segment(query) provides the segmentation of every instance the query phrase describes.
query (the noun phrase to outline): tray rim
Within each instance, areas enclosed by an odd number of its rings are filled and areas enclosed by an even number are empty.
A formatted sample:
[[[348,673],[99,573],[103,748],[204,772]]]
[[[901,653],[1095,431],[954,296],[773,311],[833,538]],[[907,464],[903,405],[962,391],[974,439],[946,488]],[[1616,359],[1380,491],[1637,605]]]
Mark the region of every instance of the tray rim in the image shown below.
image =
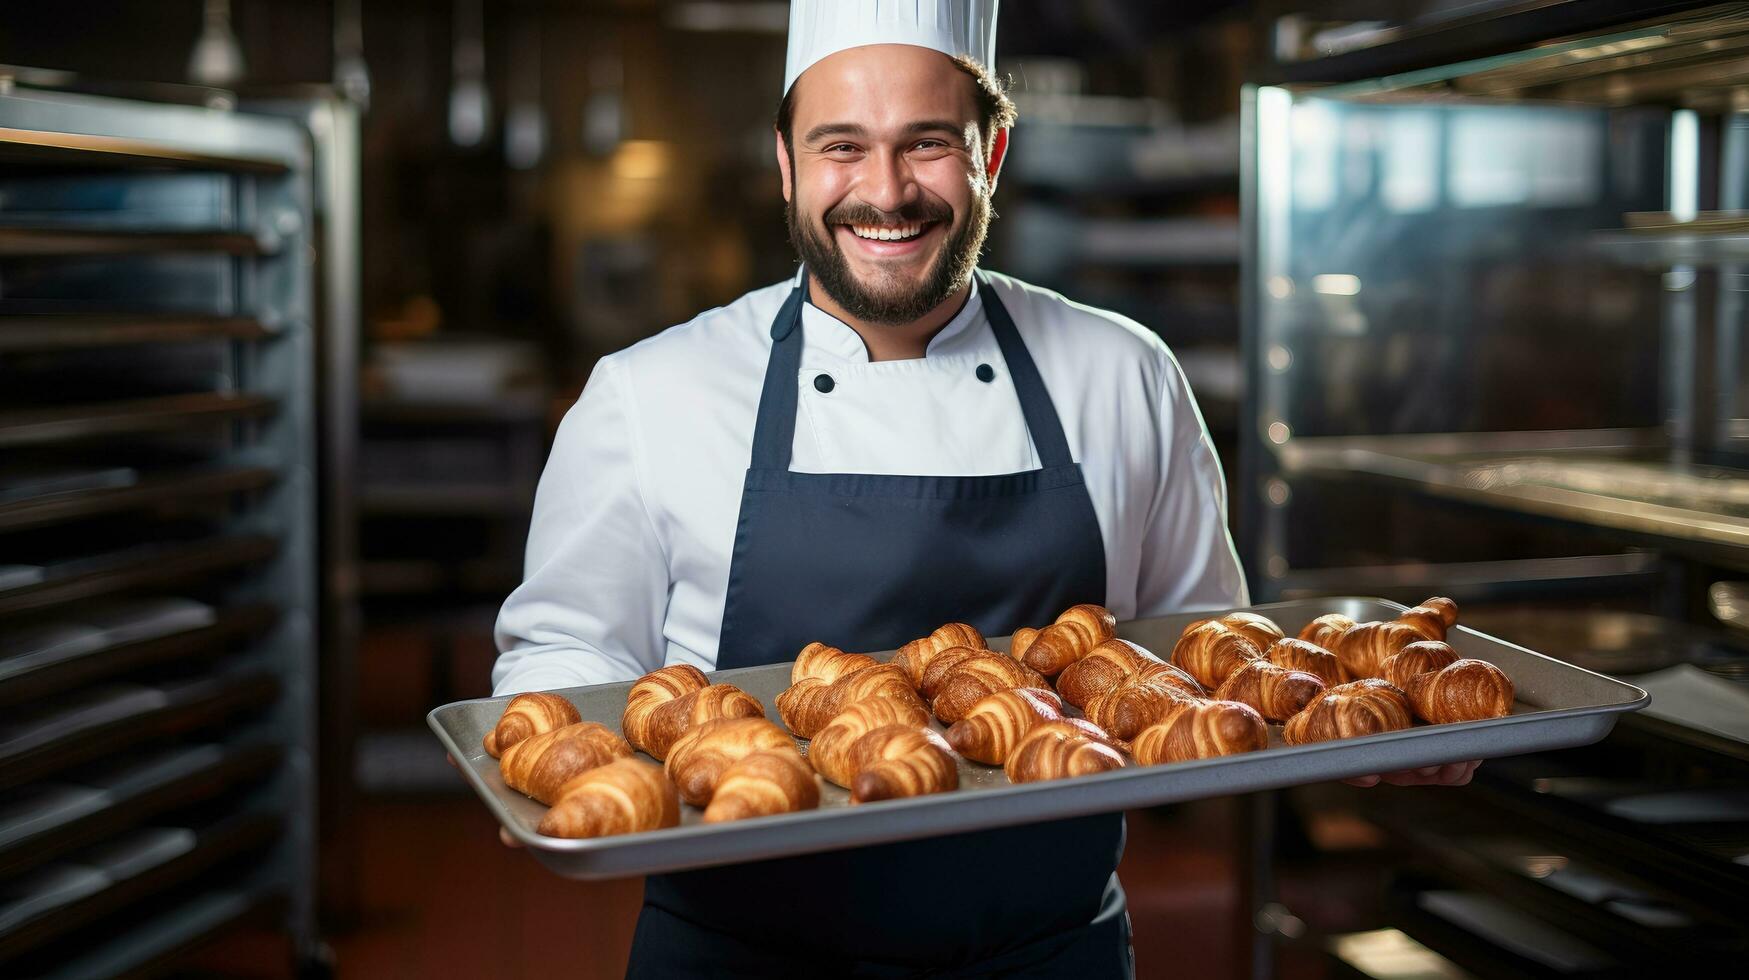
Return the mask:
[[[1459,624],[1456,629],[1603,682],[1623,691],[1625,700],[1597,705],[1537,710],[1477,721],[1429,725],[1366,736],[1295,746],[1275,746],[1259,752],[1174,763],[1168,768],[1175,773],[1198,772],[1266,757],[1275,760],[1312,756],[1364,746],[1416,741],[1455,731],[1470,732],[1599,716],[1615,716],[1640,710],[1651,701],[1649,693],[1627,682],[1583,668]],[[428,723],[467,781],[504,828],[524,847],[558,857],[573,857],[666,841],[678,844],[707,839],[740,829],[731,824],[695,824],[596,838],[556,838],[528,831],[506,810],[493,789],[470,762],[470,751],[459,747],[439,718],[467,705],[509,701],[515,694],[462,700],[435,707],[426,714]],[[1062,780],[986,787],[970,794],[939,794],[882,801],[878,813],[897,814],[916,809],[965,806],[1061,790]],[[1076,778],[1075,785],[1119,784],[1158,776],[1166,766],[1135,765]],[[1202,615],[1209,619],[1240,610],[1267,614],[1268,610],[1314,600],[1288,600],[1280,602],[1174,613],[1119,622],[1120,635],[1125,624],[1183,615]],[[762,816],[752,825],[777,832],[790,825],[806,825],[822,820],[818,810]],[[1410,607],[1384,598],[1362,596],[1324,596],[1314,601],[1378,603],[1402,612]],[[555,694],[625,684],[618,681],[554,690]],[[781,666],[777,664],[705,672],[709,676]],[[1102,812],[1108,808],[1099,805],[1085,812]]]

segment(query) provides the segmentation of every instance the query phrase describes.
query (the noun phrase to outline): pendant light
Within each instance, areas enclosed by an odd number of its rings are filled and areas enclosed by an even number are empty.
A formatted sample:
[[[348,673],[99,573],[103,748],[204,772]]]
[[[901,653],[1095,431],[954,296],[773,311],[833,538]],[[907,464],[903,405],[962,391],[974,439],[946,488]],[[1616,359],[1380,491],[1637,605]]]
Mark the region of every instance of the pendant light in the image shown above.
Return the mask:
[[[463,147],[479,146],[491,126],[491,110],[490,97],[484,78],[483,18],[480,0],[454,0],[455,35],[452,56],[452,82],[449,104],[449,132],[452,142]]]
[[[203,29],[191,53],[187,74],[194,83],[227,88],[241,80],[245,71],[245,63],[238,40],[232,29],[229,0],[205,0]]]

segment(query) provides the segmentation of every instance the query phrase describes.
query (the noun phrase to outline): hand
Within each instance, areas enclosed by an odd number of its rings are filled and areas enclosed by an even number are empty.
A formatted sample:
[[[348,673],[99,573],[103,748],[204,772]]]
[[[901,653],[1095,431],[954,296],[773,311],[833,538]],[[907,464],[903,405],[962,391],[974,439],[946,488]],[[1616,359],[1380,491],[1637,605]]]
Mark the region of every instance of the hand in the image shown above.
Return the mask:
[[[507,828],[500,826],[497,831],[501,842],[505,847],[521,849],[524,845],[515,839],[509,832]],[[451,766],[459,770],[459,765],[451,754],[446,753],[446,759]]]
[[[1358,777],[1343,780],[1348,784],[1361,787],[1371,787],[1383,783],[1399,786],[1461,786],[1469,783],[1482,761],[1476,760],[1384,774]]]

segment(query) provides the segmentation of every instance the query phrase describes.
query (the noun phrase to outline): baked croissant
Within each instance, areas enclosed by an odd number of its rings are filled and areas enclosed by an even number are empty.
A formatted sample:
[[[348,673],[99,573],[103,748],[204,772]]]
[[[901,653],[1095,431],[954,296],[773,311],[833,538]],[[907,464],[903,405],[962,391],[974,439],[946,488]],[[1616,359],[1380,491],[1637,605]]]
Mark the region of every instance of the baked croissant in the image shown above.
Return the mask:
[[[1026,651],[1037,637],[1041,631],[1033,628],[1023,627],[1016,630],[1012,635],[1010,645],[1009,655],[1017,660],[1023,659]]]
[[[965,757],[990,765],[1002,765],[1019,740],[1039,724],[1063,718],[1063,704],[1056,694],[1042,689],[1021,688],[998,692],[979,699],[963,717],[948,728],[945,737],[950,746]]]
[[[1329,648],[1337,657],[1347,679],[1378,678],[1383,662],[1409,644],[1423,640],[1422,634],[1408,624],[1397,622],[1368,622],[1355,625],[1337,637]]]
[[[1397,653],[1388,658],[1381,664],[1379,676],[1407,692],[1409,678],[1446,667],[1460,659],[1455,650],[1443,641],[1418,641],[1405,646]]]
[[[820,801],[819,778],[791,743],[784,748],[759,750],[742,757],[726,769],[702,816],[703,823],[716,823],[817,808]]]
[[[946,724],[951,724],[961,719],[979,699],[998,691],[1019,688],[1049,688],[1049,684],[1041,674],[1022,663],[997,654],[986,654],[981,656],[969,657],[960,662],[942,684],[931,706],[936,717]]]
[[[1011,783],[1023,783],[1079,776],[1121,768],[1126,764],[1120,748],[1108,735],[1093,724],[1081,719],[1063,719],[1042,724],[1034,728],[1014,747],[1003,768]]]
[[[1452,599],[1444,597],[1434,597],[1425,600],[1419,605],[1406,611],[1398,617],[1397,621],[1412,626],[1426,639],[1443,641],[1450,628],[1455,625],[1458,615],[1458,606]]]
[[[659,760],[664,759],[671,746],[688,727],[715,718],[761,717],[765,709],[758,700],[730,684],[711,685],[703,673],[691,665],[672,665],[646,675],[631,687],[622,721],[622,730],[632,745]]]
[[[718,718],[690,727],[674,742],[664,761],[665,772],[675,784],[682,801],[697,806],[703,806],[710,802],[725,773],[732,765],[754,752],[780,749],[795,750],[795,741],[780,727],[762,716],[741,718]]]
[[[1275,641],[1266,651],[1265,658],[1272,664],[1289,670],[1302,671],[1318,677],[1327,685],[1335,685],[1343,682],[1340,664],[1336,656],[1327,649],[1305,640],[1289,638]]]
[[[840,676],[830,684],[811,677],[801,680],[779,694],[775,701],[781,718],[793,733],[804,738],[810,738],[846,706],[862,700],[888,697],[917,702],[918,697],[903,669],[891,664],[876,664]]]
[[[1427,722],[1437,724],[1501,717],[1510,713],[1515,695],[1514,685],[1507,675],[1492,664],[1479,660],[1461,659],[1433,672],[1417,674],[1409,679],[1406,691],[1414,713]]]
[[[988,649],[985,639],[975,627],[964,623],[949,623],[938,628],[928,636],[907,643],[900,647],[892,662],[899,665],[906,673],[914,686],[920,685],[923,671],[937,654],[955,647],[969,647],[975,649]]]
[[[1268,730],[1264,718],[1248,705],[1231,701],[1200,701],[1186,703],[1161,722],[1143,729],[1131,743],[1131,753],[1140,764],[1151,765],[1223,756],[1264,749],[1268,743]]]
[[[1131,739],[1145,728],[1159,723],[1183,705],[1204,700],[1201,696],[1172,685],[1145,681],[1133,678],[1113,690],[1091,700],[1084,711],[1088,719],[1118,739]]]
[[[1112,689],[1150,660],[1139,648],[1125,640],[1115,638],[1100,643],[1084,657],[1064,669],[1056,680],[1057,690],[1066,702],[1083,709],[1091,699]]]
[[[1054,677],[1103,642],[1115,636],[1115,617],[1104,607],[1087,604],[1074,606],[1062,613],[1053,624],[1039,631],[1024,644],[1016,658],[1046,677]]]
[[[1411,727],[1412,720],[1408,698],[1401,690],[1381,679],[1368,678],[1336,686],[1287,721],[1283,731],[1284,740],[1290,745],[1369,735]]]
[[[1291,717],[1324,692],[1326,683],[1314,674],[1281,667],[1262,659],[1247,662],[1231,673],[1226,680],[1213,694],[1214,699],[1244,703],[1254,708],[1267,719],[1278,721]]]
[[[807,678],[814,678],[829,683],[848,673],[874,665],[878,662],[873,658],[861,653],[849,653],[823,643],[815,642],[807,645],[798,655],[792,666],[791,677],[792,684]]]
[[[1282,639],[1285,634],[1278,625],[1266,617],[1255,613],[1243,612],[1235,612],[1221,617],[1216,620],[1228,629],[1239,634],[1248,640],[1260,651],[1265,650],[1277,640]]]
[[[1356,621],[1342,614],[1331,613],[1318,617],[1301,630],[1298,638],[1330,651],[1336,639],[1348,630],[1357,625]]]
[[[816,770],[828,780],[847,789],[852,786],[856,772],[852,750],[858,739],[869,732],[889,726],[927,727],[929,720],[928,710],[916,699],[877,698],[850,704],[817,733],[809,744],[807,759]]]
[[[1001,656],[993,651],[968,647],[957,647],[939,652],[923,670],[917,689],[926,701],[931,701],[939,693],[940,687],[958,664],[971,657],[978,656]]]
[[[547,836],[570,838],[598,837],[647,831],[676,826],[679,822],[680,809],[676,789],[659,767],[630,756],[582,773],[566,784],[558,801],[548,811],[537,827],[538,832]]]
[[[1194,624],[1181,636],[1172,653],[1171,662],[1192,676],[1203,687],[1213,691],[1235,670],[1246,661],[1259,659],[1262,655],[1260,648],[1244,636],[1227,627],[1220,620],[1209,620]]]
[[[603,725],[592,722],[578,722],[524,739],[511,745],[500,759],[500,772],[507,786],[549,806],[559,798],[562,787],[571,779],[584,772],[632,755],[632,749],[622,738]]]
[[[861,803],[893,798],[922,795],[955,789],[958,785],[957,757],[942,737],[930,728],[911,725],[894,725],[875,729],[861,736],[852,747],[852,765],[856,772],[851,788],[851,802]]]
[[[582,720],[574,705],[563,697],[548,693],[524,693],[512,698],[496,726],[483,738],[483,747],[490,757],[498,758],[512,745],[533,735],[545,733]]]

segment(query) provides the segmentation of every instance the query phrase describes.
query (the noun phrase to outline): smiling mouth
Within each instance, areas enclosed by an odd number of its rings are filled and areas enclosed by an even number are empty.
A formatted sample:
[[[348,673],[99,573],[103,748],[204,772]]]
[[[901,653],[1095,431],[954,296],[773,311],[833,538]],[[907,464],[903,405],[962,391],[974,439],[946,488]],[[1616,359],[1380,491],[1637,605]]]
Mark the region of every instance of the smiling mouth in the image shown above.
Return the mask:
[[[895,242],[907,241],[919,237],[936,223],[934,222],[918,222],[909,224],[888,226],[848,224],[841,225],[857,237],[865,240]]]

